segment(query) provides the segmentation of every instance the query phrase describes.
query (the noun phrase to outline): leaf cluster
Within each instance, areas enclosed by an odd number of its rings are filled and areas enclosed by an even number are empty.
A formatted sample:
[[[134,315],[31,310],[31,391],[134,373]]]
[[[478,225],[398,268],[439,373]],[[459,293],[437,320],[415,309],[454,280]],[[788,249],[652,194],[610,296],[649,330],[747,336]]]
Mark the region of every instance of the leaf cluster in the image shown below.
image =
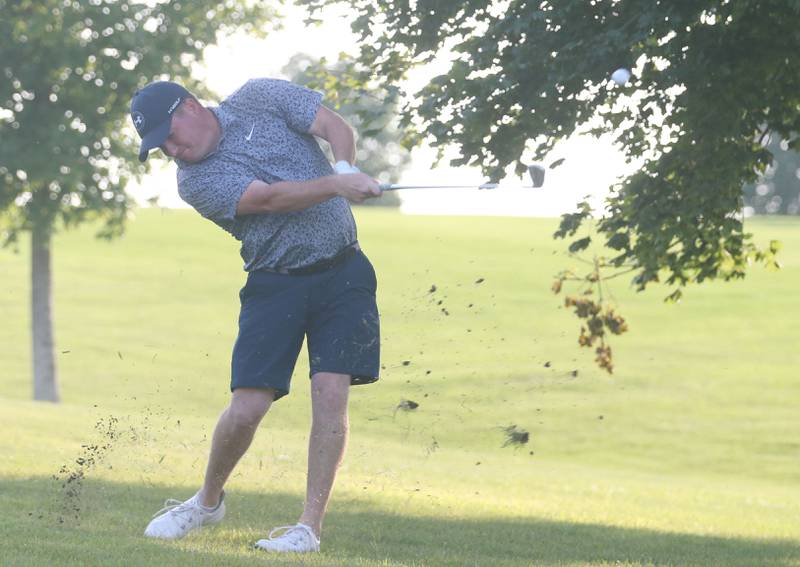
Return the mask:
[[[605,258],[597,257],[591,263],[593,269],[581,276],[570,270],[565,270],[558,274],[551,288],[556,295],[562,291],[565,280],[578,282],[582,289],[580,293],[566,296],[564,302],[565,308],[573,308],[575,314],[582,322],[578,343],[582,347],[595,347],[595,361],[599,367],[611,374],[614,368],[613,353],[610,345],[607,340],[608,335],[619,335],[628,331],[628,323],[616,310],[612,303],[607,300],[604,288],[608,280],[618,276],[622,271],[608,277],[602,272],[611,266]]]

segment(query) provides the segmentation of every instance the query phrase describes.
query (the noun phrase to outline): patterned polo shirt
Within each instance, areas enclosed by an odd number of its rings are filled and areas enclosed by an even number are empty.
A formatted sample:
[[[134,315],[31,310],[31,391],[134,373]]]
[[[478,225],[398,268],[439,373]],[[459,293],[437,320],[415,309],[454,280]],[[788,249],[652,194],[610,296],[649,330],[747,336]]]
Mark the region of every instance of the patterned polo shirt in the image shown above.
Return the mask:
[[[246,272],[262,268],[280,269],[302,267],[324,258],[331,257],[357,239],[355,222],[347,199],[336,197],[299,211],[281,213],[277,212],[236,216],[236,209],[240,199],[251,181],[260,180],[269,184],[281,181],[303,181],[333,174],[333,170],[313,135],[308,133],[322,101],[322,94],[289,82],[275,79],[253,79],[246,83],[217,106],[209,108],[217,118],[222,130],[222,137],[218,148],[203,160],[194,164],[176,160],[178,166],[177,177],[179,196],[202,215],[230,233],[241,242],[241,254]]]

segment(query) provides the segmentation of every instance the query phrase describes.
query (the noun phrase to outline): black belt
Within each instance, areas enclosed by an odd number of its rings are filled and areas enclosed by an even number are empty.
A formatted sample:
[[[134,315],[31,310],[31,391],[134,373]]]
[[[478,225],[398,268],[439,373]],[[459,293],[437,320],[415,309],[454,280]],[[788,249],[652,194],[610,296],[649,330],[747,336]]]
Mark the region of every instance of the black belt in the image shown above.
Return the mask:
[[[271,268],[259,268],[259,271],[263,271],[287,275],[307,275],[322,272],[332,268],[340,264],[361,250],[357,242],[349,245],[332,257],[322,259],[309,265],[295,268],[281,268],[277,269]]]

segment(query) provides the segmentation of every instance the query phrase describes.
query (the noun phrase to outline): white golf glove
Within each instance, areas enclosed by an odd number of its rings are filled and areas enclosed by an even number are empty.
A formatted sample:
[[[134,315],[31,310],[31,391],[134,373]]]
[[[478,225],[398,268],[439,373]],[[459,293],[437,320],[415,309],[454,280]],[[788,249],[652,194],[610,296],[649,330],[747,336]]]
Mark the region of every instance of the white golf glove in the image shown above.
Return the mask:
[[[360,173],[360,169],[355,166],[344,160],[339,160],[334,165],[334,169],[337,174],[343,174]]]

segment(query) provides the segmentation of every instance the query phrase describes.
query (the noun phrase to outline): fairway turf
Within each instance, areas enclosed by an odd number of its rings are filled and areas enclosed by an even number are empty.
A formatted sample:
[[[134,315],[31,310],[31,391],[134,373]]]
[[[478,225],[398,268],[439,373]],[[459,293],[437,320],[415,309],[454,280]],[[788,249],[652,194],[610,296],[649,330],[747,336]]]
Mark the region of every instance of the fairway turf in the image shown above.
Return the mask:
[[[800,566],[800,326],[800,218],[750,219],[746,225],[762,245],[775,238],[784,242],[779,273],[753,266],[744,281],[689,287],[678,306],[660,301],[673,290],[657,286],[643,294],[634,293],[623,276],[610,287],[632,330],[612,342],[617,370],[612,377],[594,367],[591,351],[577,347],[579,322],[549,290],[556,272],[579,264],[565,255],[566,242],[551,240],[557,219],[411,217],[377,209],[356,209],[360,241],[378,271],[384,369],[379,383],[351,390],[351,441],[328,511],[320,556],[276,557],[251,549],[272,527],[296,521],[302,506],[310,408],[305,349],[295,372],[291,395],[274,404],[227,488],[228,515],[223,523],[176,542],[150,541],[141,532],[166,498],[189,498],[200,484],[215,421],[227,403],[231,348],[236,334],[238,291],[245,281],[236,241],[190,210],[139,210],[124,239],[109,243],[93,239],[90,227],[60,235],[54,241],[54,320],[63,404],[30,402],[29,249],[0,252],[0,313],[0,496],[3,506],[0,566],[84,565],[533,566]],[[509,425],[529,432],[529,443],[504,446]],[[397,409],[403,399],[420,404],[415,410]]]

